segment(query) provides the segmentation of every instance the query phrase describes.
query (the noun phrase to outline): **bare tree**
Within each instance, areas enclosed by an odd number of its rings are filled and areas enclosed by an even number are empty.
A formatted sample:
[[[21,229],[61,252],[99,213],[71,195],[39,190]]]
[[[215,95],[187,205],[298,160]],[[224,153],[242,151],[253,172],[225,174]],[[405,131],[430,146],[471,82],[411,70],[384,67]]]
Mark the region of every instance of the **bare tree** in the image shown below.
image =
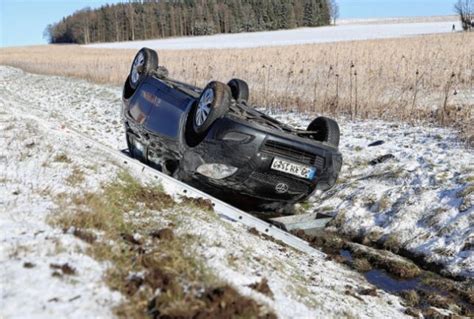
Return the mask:
[[[465,31],[470,31],[474,29],[474,0],[458,0],[454,7],[455,12],[459,15],[460,19],[461,19],[462,27]]]
[[[128,10],[129,16],[131,34],[131,38],[130,40],[134,41],[135,39],[135,31],[134,18],[135,12],[134,8],[132,4],[132,0],[129,0],[129,12]]]
[[[76,12],[79,13],[80,13],[82,17],[82,26],[83,40],[84,44],[87,44],[91,42],[90,37],[90,14],[91,10],[90,7],[88,7]]]
[[[53,34],[55,27],[54,25],[50,24],[49,23],[43,32],[43,38],[49,43],[54,43],[55,38],[54,40]]]
[[[330,15],[333,20],[333,24],[336,25],[336,21],[339,17],[340,13],[339,9],[339,5],[337,4],[336,0],[329,0],[329,5]]]

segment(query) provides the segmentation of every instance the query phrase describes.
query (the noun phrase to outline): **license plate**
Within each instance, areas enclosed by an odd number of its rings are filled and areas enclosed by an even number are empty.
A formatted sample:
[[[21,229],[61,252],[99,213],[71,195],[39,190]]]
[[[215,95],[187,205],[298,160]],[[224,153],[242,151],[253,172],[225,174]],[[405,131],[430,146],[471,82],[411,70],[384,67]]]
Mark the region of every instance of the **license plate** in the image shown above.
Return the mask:
[[[286,173],[303,178],[307,179],[312,180],[316,174],[316,168],[296,163],[276,157],[272,162],[271,169]]]

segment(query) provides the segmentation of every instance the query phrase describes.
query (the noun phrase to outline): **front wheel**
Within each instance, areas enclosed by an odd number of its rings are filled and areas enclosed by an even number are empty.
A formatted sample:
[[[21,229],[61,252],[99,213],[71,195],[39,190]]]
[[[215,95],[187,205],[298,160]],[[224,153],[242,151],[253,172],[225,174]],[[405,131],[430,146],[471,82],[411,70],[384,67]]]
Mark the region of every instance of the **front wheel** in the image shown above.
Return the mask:
[[[199,99],[192,112],[192,125],[194,133],[199,134],[206,132],[215,121],[225,115],[229,109],[231,98],[231,92],[229,87],[223,83],[215,81],[208,84],[203,90]]]
[[[337,148],[339,146],[340,138],[340,130],[337,122],[329,118],[323,117],[318,117],[312,121],[308,126],[307,131],[315,133],[310,134],[309,137],[317,141],[325,142],[332,146]]]

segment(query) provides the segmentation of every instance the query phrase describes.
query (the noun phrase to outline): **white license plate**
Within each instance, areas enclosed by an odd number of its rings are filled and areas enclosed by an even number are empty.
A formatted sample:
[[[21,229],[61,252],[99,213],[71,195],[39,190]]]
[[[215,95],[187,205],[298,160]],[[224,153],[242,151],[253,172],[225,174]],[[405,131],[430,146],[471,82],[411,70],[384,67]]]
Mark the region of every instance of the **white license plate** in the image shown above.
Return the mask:
[[[272,162],[271,169],[286,173],[303,178],[307,179],[312,180],[316,174],[316,168],[296,163],[276,157]]]

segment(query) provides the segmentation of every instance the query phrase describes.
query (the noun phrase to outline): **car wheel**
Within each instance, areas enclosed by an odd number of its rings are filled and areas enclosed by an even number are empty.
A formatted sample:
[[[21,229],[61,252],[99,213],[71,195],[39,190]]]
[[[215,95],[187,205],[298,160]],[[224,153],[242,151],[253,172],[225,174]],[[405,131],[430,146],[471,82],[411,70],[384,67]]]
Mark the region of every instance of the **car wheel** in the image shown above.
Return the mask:
[[[324,117],[318,117],[312,121],[308,126],[307,131],[314,131],[315,133],[308,136],[313,139],[317,141],[325,142],[332,146],[337,148],[339,146],[340,136],[340,130],[337,122],[331,119]]]
[[[136,55],[132,63],[129,79],[130,86],[135,90],[144,78],[152,72],[157,69],[158,65],[158,57],[157,52],[148,48],[141,48]]]
[[[248,84],[244,81],[240,79],[231,79],[227,84],[230,88],[231,89],[232,97],[237,101],[241,101],[248,102],[249,96],[249,89]]]
[[[202,92],[197,103],[194,108],[192,120],[193,124],[193,131],[197,134],[201,134],[207,131],[212,124],[219,118],[226,114],[229,109],[231,97],[231,92],[229,87],[223,83],[215,81],[213,81],[206,86]]]

